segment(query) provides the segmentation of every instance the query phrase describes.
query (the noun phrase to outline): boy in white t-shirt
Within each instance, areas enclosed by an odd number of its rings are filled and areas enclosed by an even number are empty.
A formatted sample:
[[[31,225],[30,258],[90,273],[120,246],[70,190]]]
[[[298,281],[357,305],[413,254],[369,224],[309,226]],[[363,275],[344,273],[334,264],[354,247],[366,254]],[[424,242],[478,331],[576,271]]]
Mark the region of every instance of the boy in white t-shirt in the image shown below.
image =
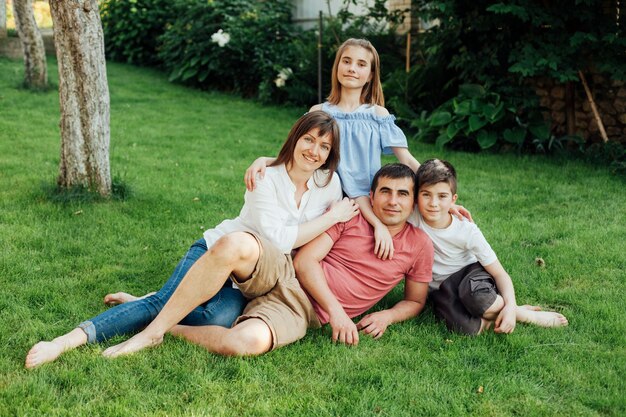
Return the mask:
[[[449,162],[436,159],[432,159],[423,163],[417,171],[418,194],[417,199],[418,204],[411,221],[427,233],[433,242],[434,250],[433,280],[430,285],[435,315],[444,321],[450,330],[471,335],[476,335],[487,329],[495,322],[494,331],[500,333],[512,333],[517,322],[531,323],[543,327],[560,327],[568,324],[567,319],[559,313],[540,311],[540,307],[525,305],[517,306],[512,279],[503,268],[494,252],[477,226],[465,220],[461,220],[449,214],[450,207],[457,200],[456,187],[456,171]]]

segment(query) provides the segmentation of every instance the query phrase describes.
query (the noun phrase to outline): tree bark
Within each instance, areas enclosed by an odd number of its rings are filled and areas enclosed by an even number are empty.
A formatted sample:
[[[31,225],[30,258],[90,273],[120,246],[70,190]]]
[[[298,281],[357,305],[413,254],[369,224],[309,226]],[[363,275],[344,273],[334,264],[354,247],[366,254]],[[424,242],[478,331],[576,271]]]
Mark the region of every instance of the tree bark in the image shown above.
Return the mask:
[[[6,4],[6,0],[0,0],[0,39],[7,37],[7,27],[6,23],[7,19]]]
[[[106,196],[110,195],[111,189],[109,154],[110,130],[110,105],[106,69],[103,34],[97,0],[49,0],[53,25],[59,75],[59,92],[61,116],[61,156],[58,183],[63,188],[82,186]]]
[[[36,24],[32,0],[13,0],[13,6],[16,29],[18,33],[22,46],[24,56],[25,72],[24,85],[30,88],[38,88],[43,89],[47,87],[48,81],[45,50],[42,36]]]

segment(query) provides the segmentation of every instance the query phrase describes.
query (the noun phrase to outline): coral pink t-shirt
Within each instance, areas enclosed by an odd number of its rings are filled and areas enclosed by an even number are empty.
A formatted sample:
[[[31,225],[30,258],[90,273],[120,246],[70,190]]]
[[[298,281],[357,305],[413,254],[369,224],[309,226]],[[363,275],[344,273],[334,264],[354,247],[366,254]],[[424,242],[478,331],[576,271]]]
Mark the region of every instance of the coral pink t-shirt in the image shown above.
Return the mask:
[[[432,280],[433,248],[431,241],[424,232],[408,223],[405,225],[404,229],[393,237],[394,253],[392,260],[380,260],[374,253],[374,229],[360,214],[347,222],[338,224],[326,231],[334,242],[333,247],[321,263],[330,289],[350,317],[358,316],[371,308],[404,278],[414,281],[428,283]],[[313,306],[321,323],[328,323],[329,315],[310,297]]]

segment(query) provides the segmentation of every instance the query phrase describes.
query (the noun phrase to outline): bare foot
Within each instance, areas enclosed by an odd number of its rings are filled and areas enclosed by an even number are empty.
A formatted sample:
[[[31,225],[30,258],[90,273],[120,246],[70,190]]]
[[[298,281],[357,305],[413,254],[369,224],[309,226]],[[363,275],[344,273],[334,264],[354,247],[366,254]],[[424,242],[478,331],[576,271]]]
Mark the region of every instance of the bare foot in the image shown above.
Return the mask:
[[[151,292],[143,296],[139,297],[123,292],[118,292],[116,293],[107,294],[104,298],[104,303],[107,305],[112,306],[142,299],[155,294],[155,292]]]
[[[528,304],[519,306],[520,308],[533,311],[540,311],[543,309],[539,306],[527,305]]]
[[[525,310],[523,313],[522,322],[533,324],[542,327],[560,327],[568,325],[568,321],[565,316],[559,313],[553,312],[547,312],[532,310]]]
[[[25,360],[25,368],[31,369],[52,361],[59,357],[64,351],[64,346],[60,344],[53,342],[42,341],[34,345],[29,351]]]
[[[159,345],[163,340],[163,336],[156,338],[139,333],[123,343],[110,347],[103,352],[103,356],[110,358],[131,354],[139,351],[145,348],[153,347]]]
[[[494,322],[494,321],[483,319],[485,318],[481,318],[481,325],[477,335],[481,334],[486,331],[489,330]]]

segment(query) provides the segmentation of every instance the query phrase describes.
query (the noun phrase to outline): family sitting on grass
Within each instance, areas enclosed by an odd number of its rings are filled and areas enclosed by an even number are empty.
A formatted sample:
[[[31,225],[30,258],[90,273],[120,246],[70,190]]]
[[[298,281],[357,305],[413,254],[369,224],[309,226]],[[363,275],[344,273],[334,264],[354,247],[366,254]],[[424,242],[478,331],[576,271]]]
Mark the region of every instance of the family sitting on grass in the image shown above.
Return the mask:
[[[511,280],[466,210],[456,206],[456,173],[449,163],[434,159],[420,165],[408,151],[406,139],[385,108],[380,82],[378,53],[368,41],[349,39],[339,49],[333,66],[332,89],[328,102],[314,107],[295,123],[276,159],[260,158],[247,172],[245,202],[239,216],[205,232],[178,264],[168,282],[157,292],[140,298],[124,293],[107,294],[104,302],[117,305],[52,341],[36,343],[27,354],[25,366],[30,369],[54,360],[64,352],[87,343],[99,342],[114,336],[141,331],[127,341],[104,350],[105,357],[123,356],[160,343],[167,331],[222,355],[259,355],[303,338],[308,328],[330,323],[333,340],[356,346],[360,332],[379,339],[390,325],[417,316],[430,296],[436,314],[451,330],[475,336],[492,326],[497,333],[511,333],[518,321],[550,328],[567,325],[565,317],[555,312],[542,312],[538,307],[517,305]],[[404,298],[391,308],[365,315],[356,324],[352,319],[368,311],[404,278]],[[394,153],[401,163],[380,167],[381,153]]]

